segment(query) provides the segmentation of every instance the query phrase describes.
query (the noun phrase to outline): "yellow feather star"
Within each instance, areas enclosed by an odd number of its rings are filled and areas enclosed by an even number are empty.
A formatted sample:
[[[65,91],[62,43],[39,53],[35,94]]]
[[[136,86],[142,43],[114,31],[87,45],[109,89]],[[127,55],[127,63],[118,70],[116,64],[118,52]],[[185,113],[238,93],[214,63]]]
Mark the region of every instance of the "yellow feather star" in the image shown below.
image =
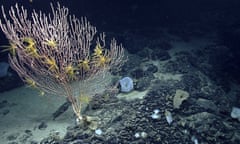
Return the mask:
[[[26,53],[32,56],[32,57],[36,58],[40,57],[40,56],[37,51],[36,44],[35,40],[33,38],[27,37],[23,39],[23,44],[25,45],[25,49]]]
[[[76,68],[75,68],[71,65],[70,65],[66,67],[65,70],[70,79],[72,79],[76,78],[75,72]]]
[[[78,67],[86,71],[88,71],[90,69],[89,62],[90,62],[89,59],[84,59],[86,60],[81,60],[79,64],[78,63]]]
[[[99,58],[97,60],[97,66],[104,67],[107,65],[110,60],[108,57],[104,56],[99,56]]]
[[[48,65],[49,69],[49,70],[53,71],[58,70],[58,67],[54,58],[53,57],[47,58],[49,57],[45,57],[45,63]]]
[[[36,88],[36,82],[33,80],[29,78],[26,78],[25,81],[26,82],[28,86],[35,88]]]
[[[96,56],[101,56],[103,54],[103,50],[101,46],[99,45],[101,44],[97,44],[94,50],[94,51],[93,55]]]
[[[2,52],[9,51],[12,56],[15,56],[16,55],[16,51],[17,47],[16,44],[12,43],[14,42],[9,42],[9,45],[2,46],[0,47],[6,48],[0,52]]]
[[[56,41],[52,40],[47,40],[42,43],[50,47],[55,48],[57,47],[57,45]]]

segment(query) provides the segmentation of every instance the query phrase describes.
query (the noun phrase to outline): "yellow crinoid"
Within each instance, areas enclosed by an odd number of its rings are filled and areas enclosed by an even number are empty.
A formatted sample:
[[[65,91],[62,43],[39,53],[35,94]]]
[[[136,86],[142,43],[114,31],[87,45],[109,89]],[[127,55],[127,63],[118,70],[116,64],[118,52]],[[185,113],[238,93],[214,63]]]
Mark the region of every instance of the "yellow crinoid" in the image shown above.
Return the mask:
[[[25,50],[25,52],[29,55],[35,58],[39,58],[40,56],[37,51],[36,45],[36,41],[32,38],[30,37],[27,37],[23,38],[23,42],[22,40]]]
[[[17,47],[16,44],[12,43],[14,42],[9,42],[9,45],[0,46],[4,48],[1,52],[9,51],[9,53],[13,56],[17,55],[16,54]]]
[[[56,48],[57,46],[57,42],[56,41],[51,39],[52,40],[47,40],[42,43],[52,48]]]
[[[57,71],[59,69],[55,59],[53,59],[55,58],[50,56],[50,57],[45,56],[44,59],[44,63],[47,64],[48,70],[53,71]]]
[[[90,60],[87,58],[83,59],[85,60],[80,60],[79,65],[78,63],[78,67],[80,68],[80,70],[88,71],[90,68]]]
[[[99,57],[96,62],[97,66],[104,67],[108,66],[107,65],[110,61],[110,59],[106,56],[99,56]]]
[[[72,80],[76,78],[76,76],[75,71],[78,69],[74,68],[71,64],[69,65],[66,67],[65,66],[65,71],[69,78]]]
[[[94,62],[95,66],[100,67],[106,67],[107,65],[110,61],[110,59],[107,55],[108,51],[103,49],[99,43],[98,43],[95,48],[94,50],[93,57],[93,64]]]
[[[98,42],[94,50],[93,56],[101,56],[103,53],[103,49],[99,43]]]
[[[37,88],[36,87],[36,82],[30,78],[27,78],[24,80],[29,87]]]

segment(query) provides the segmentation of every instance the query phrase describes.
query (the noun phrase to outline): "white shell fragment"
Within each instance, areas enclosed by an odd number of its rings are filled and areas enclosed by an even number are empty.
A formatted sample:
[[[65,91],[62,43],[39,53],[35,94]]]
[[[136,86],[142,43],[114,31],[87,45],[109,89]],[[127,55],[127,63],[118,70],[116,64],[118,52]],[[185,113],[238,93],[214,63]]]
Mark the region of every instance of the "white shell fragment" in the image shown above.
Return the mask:
[[[198,144],[198,139],[194,136],[191,137],[192,142],[194,142],[194,144]]]
[[[159,109],[155,109],[153,112],[153,114],[151,116],[152,119],[160,119],[161,117],[159,113],[161,111]]]
[[[146,132],[139,132],[135,133],[134,137],[137,138],[143,138],[144,139],[148,137],[146,136],[148,136]]]
[[[165,116],[167,121],[169,125],[171,124],[173,120],[171,112],[170,112],[166,110],[165,111]]]
[[[103,135],[101,134],[103,133],[101,129],[96,129],[95,132],[95,134],[99,135]]]
[[[233,107],[231,113],[231,117],[235,119],[239,119],[237,120],[240,121],[240,108],[236,107]]]
[[[136,133],[135,133],[134,137],[136,138],[140,138],[140,133],[138,132]]]
[[[158,109],[154,109],[153,113],[154,112],[156,114],[157,114],[161,111]]]
[[[152,119],[160,119],[162,117],[158,114],[153,113],[151,116]]]
[[[146,132],[141,132],[141,137],[145,139],[146,137],[147,139],[147,135],[148,136]]]

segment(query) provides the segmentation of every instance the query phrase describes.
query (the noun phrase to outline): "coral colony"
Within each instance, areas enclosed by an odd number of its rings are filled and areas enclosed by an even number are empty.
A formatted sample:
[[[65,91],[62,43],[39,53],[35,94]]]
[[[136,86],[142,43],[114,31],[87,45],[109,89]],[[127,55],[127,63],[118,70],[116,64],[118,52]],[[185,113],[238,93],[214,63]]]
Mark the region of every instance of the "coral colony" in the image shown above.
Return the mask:
[[[9,52],[9,64],[18,74],[24,82],[31,86],[40,90],[42,94],[47,93],[66,97],[71,104],[74,112],[79,120],[83,119],[81,112],[82,104],[96,94],[97,89],[106,89],[107,85],[105,82],[111,70],[115,70],[120,68],[124,61],[124,50],[122,46],[117,44],[114,39],[111,41],[110,46],[107,46],[105,40],[105,33],[97,34],[96,28],[89,23],[85,18],[78,19],[73,15],[69,15],[69,11],[68,8],[62,7],[58,4],[56,9],[51,3],[52,14],[33,11],[30,15],[24,7],[19,7],[17,4],[9,10],[9,17],[2,6],[2,13],[5,21],[0,21],[0,27],[9,41],[9,46],[6,48]]]

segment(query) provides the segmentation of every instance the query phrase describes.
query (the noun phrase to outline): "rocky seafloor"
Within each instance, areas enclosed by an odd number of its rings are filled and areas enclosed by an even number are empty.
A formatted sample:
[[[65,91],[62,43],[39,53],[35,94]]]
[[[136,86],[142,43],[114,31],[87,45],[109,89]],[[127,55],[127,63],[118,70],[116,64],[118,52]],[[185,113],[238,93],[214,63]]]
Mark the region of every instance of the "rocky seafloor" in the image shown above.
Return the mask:
[[[128,37],[124,39],[126,47],[129,52],[128,59],[119,75],[131,77],[134,81],[134,91],[123,95],[121,98],[116,94],[108,94],[96,97],[90,103],[83,113],[85,115],[97,117],[97,128],[90,128],[90,124],[73,125],[68,127],[66,135],[63,138],[58,136],[57,132],[52,133],[41,141],[41,144],[128,144],[154,144],[158,143],[165,144],[195,144],[199,143],[203,144],[216,143],[240,143],[240,123],[237,119],[233,119],[230,115],[233,107],[239,105],[240,89],[233,86],[238,84],[234,80],[231,73],[227,71],[228,67],[225,66],[231,57],[228,53],[228,48],[214,41],[206,42],[206,44],[194,47],[194,43],[185,49],[178,49],[178,45],[192,43],[192,41],[205,38],[205,35],[195,34],[191,40],[185,33],[185,37],[172,37],[168,35],[154,35],[153,37],[145,36],[140,36],[137,34],[127,33]],[[31,131],[26,131],[26,135],[31,136]],[[143,97],[137,97],[143,93]],[[38,142],[30,141],[33,144]],[[28,137],[25,141],[28,142]]]

